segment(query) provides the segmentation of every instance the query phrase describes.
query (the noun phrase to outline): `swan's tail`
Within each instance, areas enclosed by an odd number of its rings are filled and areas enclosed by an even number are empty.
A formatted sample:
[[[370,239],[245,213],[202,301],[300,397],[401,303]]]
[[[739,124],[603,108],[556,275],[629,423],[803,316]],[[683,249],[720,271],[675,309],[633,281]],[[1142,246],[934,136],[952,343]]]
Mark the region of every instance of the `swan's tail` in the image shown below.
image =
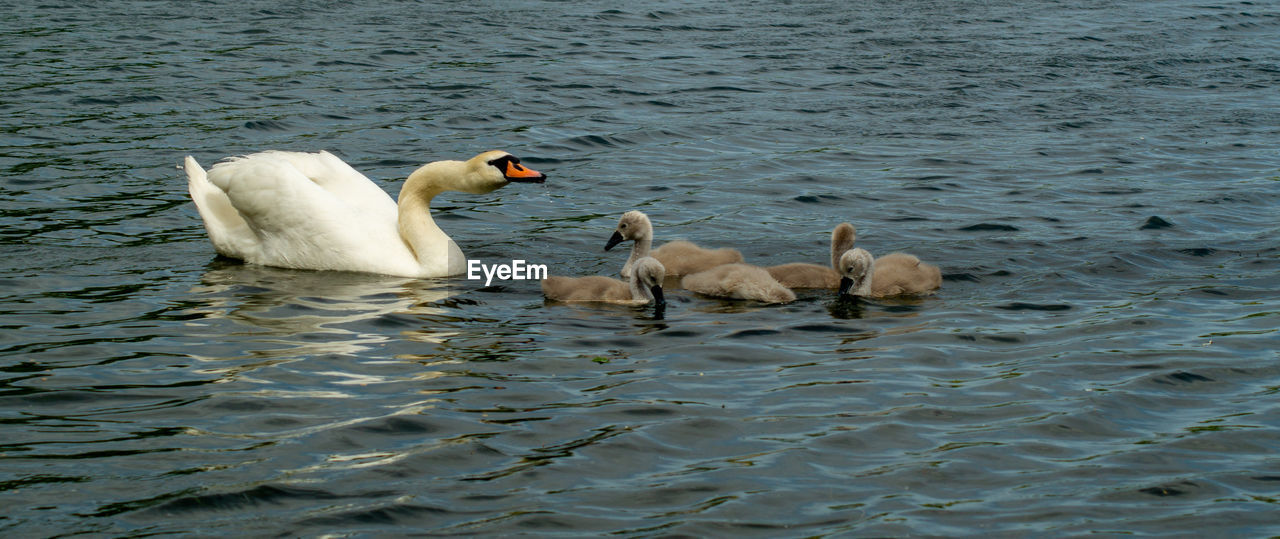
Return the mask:
[[[185,157],[182,168],[186,172],[189,182],[189,190],[193,198],[196,199],[198,190],[203,189],[208,182],[207,173],[191,155]]]
[[[243,217],[235,210],[226,194],[208,179],[207,173],[192,156],[186,156],[182,166],[188,177],[188,186],[190,195],[203,221],[209,237],[218,253],[228,257],[244,259],[251,250],[254,242],[248,240],[253,237]]]

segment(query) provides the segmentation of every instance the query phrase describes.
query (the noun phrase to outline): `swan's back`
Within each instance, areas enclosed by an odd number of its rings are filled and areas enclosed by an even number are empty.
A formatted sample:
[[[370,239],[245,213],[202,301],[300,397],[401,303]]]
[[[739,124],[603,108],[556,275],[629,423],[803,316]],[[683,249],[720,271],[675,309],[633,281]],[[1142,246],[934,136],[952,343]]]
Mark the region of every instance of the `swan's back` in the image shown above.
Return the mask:
[[[193,196],[218,253],[252,263],[289,268],[370,272],[408,276],[426,276],[427,271],[420,265],[399,234],[397,226],[397,205],[385,192],[332,154],[267,151],[229,159],[212,166],[206,174],[189,157],[186,166]]]
[[[665,244],[651,251],[650,255],[658,260],[666,269],[667,276],[675,276],[686,275],[703,271],[722,265],[743,262],[743,257],[739,251],[730,248],[712,249],[702,248],[691,242],[682,240],[676,240]]]
[[[340,159],[326,151],[312,153],[279,151],[271,150],[227,159],[212,166],[208,172],[209,180],[226,192],[233,184],[245,188],[249,186],[265,186],[285,177],[296,179],[304,178],[361,213],[395,217],[397,210],[396,202],[385,192],[365,176]]]
[[[941,273],[938,267],[922,262],[916,256],[903,253],[892,253],[875,259],[875,265],[871,283],[873,296],[884,297],[902,295],[922,295],[931,293],[941,287]]]
[[[835,289],[839,286],[840,276],[837,271],[829,267],[806,263],[789,263],[765,268],[768,273],[783,286],[790,289],[801,288],[812,288]]]
[[[767,303],[785,303],[795,300],[795,294],[777,281],[764,269],[754,266],[738,263],[732,263],[715,267],[708,270],[685,276],[681,281],[681,287],[703,295],[722,298],[760,301]]]

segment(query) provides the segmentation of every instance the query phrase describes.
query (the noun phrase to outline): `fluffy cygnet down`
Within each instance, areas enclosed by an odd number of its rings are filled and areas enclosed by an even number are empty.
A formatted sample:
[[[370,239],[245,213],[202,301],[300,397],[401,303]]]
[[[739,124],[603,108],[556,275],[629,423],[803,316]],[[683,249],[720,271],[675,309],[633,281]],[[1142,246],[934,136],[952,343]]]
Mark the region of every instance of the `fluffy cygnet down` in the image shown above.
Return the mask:
[[[653,227],[648,217],[642,212],[634,210],[624,213],[605,247],[606,252],[623,241],[634,241],[630,256],[622,270],[622,277],[628,278],[635,261],[644,256],[652,256],[664,265],[668,276],[680,276],[698,272],[720,265],[743,261],[740,251],[728,248],[716,249],[705,249],[687,241],[680,240],[669,242],[651,251],[653,236]]]
[[[941,286],[941,274],[938,267],[921,262],[917,257],[903,253],[894,253],[875,259],[866,249],[854,248],[843,253],[838,261],[837,267],[842,277],[839,289],[839,295],[876,298],[904,295],[923,295],[931,293]]]
[[[856,236],[856,231],[850,223],[841,223],[832,230],[831,239],[830,266],[807,263],[792,263],[772,266],[765,268],[779,283],[790,289],[805,288],[837,289],[841,279],[839,272],[835,269],[840,255],[853,247]]]
[[[642,305],[651,302],[657,307],[663,307],[665,303],[662,287],[665,276],[665,271],[661,263],[651,257],[644,257],[637,261],[632,277],[627,282],[603,276],[572,277],[550,276],[541,282],[544,297],[551,300],[569,302],[601,302]]]
[[[681,281],[681,287],[706,296],[729,299],[750,300],[768,303],[787,303],[796,299],[795,294],[777,281],[764,268],[738,263],[732,263],[718,266],[704,271],[685,276]]]

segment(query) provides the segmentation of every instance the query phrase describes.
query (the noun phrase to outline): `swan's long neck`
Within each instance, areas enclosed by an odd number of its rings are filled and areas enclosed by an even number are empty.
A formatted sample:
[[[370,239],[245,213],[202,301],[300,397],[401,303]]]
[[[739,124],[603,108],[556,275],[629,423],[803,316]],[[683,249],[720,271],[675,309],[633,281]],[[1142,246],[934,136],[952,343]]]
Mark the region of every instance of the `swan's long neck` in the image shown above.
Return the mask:
[[[630,256],[624,266],[623,275],[632,279],[632,287],[636,286],[636,280],[634,274],[635,263],[640,259],[644,257],[649,256],[652,242],[652,234],[649,233],[635,239],[632,247]]]
[[[872,283],[874,272],[874,259],[871,259],[866,266],[864,274],[858,283],[856,288],[851,292],[855,296],[868,297],[871,295],[872,287]]]
[[[631,276],[629,278],[629,283],[632,300],[643,300],[647,302],[656,300],[650,288],[644,285],[638,271],[633,267]]]
[[[839,261],[841,256],[847,251],[852,249],[855,243],[856,233],[851,225],[841,224],[834,229],[832,234],[830,259],[832,268],[839,270]]]
[[[429,164],[417,170],[405,181],[398,199],[398,229],[401,237],[422,267],[442,266],[447,268],[450,275],[465,272],[466,263],[460,249],[434,221],[430,212],[430,204],[433,198],[445,190],[461,190],[455,184],[466,176],[464,163],[456,161],[443,161]]]
[[[842,247],[837,239],[833,238],[831,246],[830,260],[832,268],[839,269],[839,262],[841,255],[852,247],[852,242],[849,242],[849,247]]]

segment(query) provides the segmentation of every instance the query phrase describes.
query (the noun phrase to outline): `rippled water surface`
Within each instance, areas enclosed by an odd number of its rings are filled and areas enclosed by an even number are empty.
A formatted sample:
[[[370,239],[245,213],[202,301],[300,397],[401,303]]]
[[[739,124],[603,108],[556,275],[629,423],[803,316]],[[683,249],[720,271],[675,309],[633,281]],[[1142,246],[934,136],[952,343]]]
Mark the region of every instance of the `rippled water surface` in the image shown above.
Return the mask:
[[[1280,534],[1280,240],[1280,9],[1270,2],[557,2],[429,3],[397,2],[50,2],[0,2],[0,267],[0,533],[11,536],[530,534],[875,535]],[[740,248],[752,263],[823,262],[830,227],[849,220],[872,252],[909,251],[944,269],[943,290],[929,298],[845,303],[814,291],[783,307],[715,301],[672,289],[664,318],[642,308],[545,305],[535,281],[421,280],[255,267],[215,258],[176,164],[189,153],[203,163],[266,148],[334,151],[392,193],[417,164],[505,148],[551,177],[545,186],[513,185],[488,195],[445,194],[435,202],[439,221],[473,260],[546,263],[556,275],[614,274],[626,254],[601,250],[622,211],[643,208],[664,238]]]

